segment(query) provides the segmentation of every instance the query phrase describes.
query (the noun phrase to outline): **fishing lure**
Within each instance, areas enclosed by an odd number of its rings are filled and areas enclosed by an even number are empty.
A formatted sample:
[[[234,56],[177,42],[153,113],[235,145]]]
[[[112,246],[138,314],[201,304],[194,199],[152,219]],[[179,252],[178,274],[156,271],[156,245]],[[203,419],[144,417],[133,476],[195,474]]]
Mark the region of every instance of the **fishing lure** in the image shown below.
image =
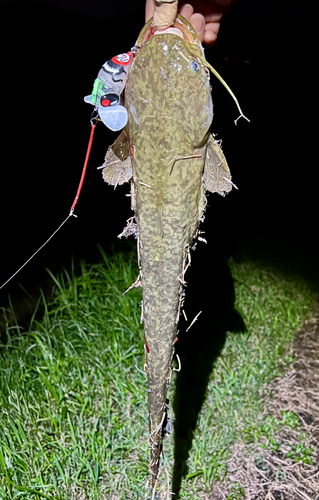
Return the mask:
[[[101,121],[112,131],[119,131],[127,125],[128,116],[126,108],[121,103],[121,95],[125,87],[129,69],[131,65],[133,55],[131,51],[127,53],[120,54],[107,61],[100,70],[93,86],[92,94],[84,98],[85,102],[92,104],[95,108]]]

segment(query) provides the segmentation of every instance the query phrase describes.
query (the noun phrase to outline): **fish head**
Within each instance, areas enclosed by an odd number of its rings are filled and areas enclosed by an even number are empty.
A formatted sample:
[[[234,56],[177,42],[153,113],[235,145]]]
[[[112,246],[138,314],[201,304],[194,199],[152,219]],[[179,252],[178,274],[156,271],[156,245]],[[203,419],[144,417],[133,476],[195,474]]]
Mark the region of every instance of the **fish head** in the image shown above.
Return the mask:
[[[141,32],[137,40],[136,51],[129,73],[125,95],[125,102],[129,115],[130,137],[149,127],[165,128],[169,136],[168,141],[188,141],[193,148],[199,147],[206,136],[213,117],[213,110],[209,74],[206,68],[196,56],[203,56],[202,48],[195,30],[182,16],[178,16],[174,25],[165,30],[159,31],[152,26],[152,19],[148,22]]]

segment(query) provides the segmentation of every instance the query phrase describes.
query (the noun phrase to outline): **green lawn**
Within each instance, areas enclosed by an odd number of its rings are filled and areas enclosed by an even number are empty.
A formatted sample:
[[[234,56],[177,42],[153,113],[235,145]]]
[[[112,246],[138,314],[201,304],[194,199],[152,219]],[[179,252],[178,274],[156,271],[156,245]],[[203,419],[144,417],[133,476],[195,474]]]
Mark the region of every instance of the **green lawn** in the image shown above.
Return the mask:
[[[83,262],[76,268],[51,277],[55,285],[54,297],[47,301],[43,298],[26,331],[16,325],[8,326],[0,352],[0,498],[4,500],[15,499],[112,500],[152,498],[150,492],[145,490],[148,477],[148,429],[145,375],[138,370],[144,367],[144,337],[140,318],[141,290],[133,288],[126,295],[122,294],[135,280],[138,273],[134,252],[107,257],[102,251],[101,263],[92,266]],[[267,442],[272,446],[272,436],[281,426],[282,422],[261,413],[261,400],[268,382],[280,373],[292,360],[289,350],[294,335],[305,319],[311,316],[318,304],[318,296],[303,278],[247,258],[229,262],[236,295],[235,306],[246,326],[246,331],[227,333],[208,380],[205,400],[197,418],[197,425],[188,445],[187,466],[179,479],[180,497],[191,500],[205,498],[215,480],[222,480],[227,473],[227,461],[231,445],[237,440],[258,441],[267,436]],[[165,452],[159,486],[165,491],[168,475],[171,483],[174,458],[174,429],[165,441]],[[171,401],[177,400],[174,394],[179,374],[175,372],[169,392]],[[239,484],[233,499],[242,499],[242,491]],[[283,421],[295,416],[283,415]]]

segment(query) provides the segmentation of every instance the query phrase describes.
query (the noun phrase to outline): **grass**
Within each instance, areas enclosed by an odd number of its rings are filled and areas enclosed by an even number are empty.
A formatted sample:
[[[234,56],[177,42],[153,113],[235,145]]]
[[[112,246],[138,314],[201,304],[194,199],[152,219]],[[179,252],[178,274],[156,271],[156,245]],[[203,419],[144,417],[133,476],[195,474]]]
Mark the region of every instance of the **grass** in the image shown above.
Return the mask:
[[[102,252],[102,263],[89,266],[83,261],[78,268],[51,277],[55,287],[54,297],[48,302],[43,298],[26,331],[16,325],[6,327],[6,341],[1,345],[0,376],[0,499],[117,500],[151,498],[144,493],[147,479],[149,451],[147,443],[148,431],[145,376],[135,367],[143,368],[144,356],[143,349],[144,339],[140,316],[141,290],[133,288],[126,294],[122,294],[135,280],[138,273],[135,258],[132,254],[118,254],[110,258]],[[236,307],[243,317],[247,331],[240,333],[228,333],[221,354],[216,360],[207,388],[206,399],[200,413],[187,464],[187,472],[181,484],[180,497],[185,499],[206,498],[214,481],[223,479],[227,474],[227,461],[231,445],[238,440],[262,442],[265,447],[277,446],[274,437],[282,425],[298,425],[298,416],[284,413],[281,421],[261,412],[261,399],[269,382],[293,360],[288,351],[295,333],[317,307],[318,296],[301,277],[289,275],[249,260],[238,262],[231,260],[230,265],[236,293]],[[165,442],[165,461],[170,472],[173,464],[174,441],[172,437]],[[289,452],[298,459],[311,460],[311,450],[305,449],[301,441],[299,448]],[[240,485],[234,485],[234,499],[244,498]],[[174,377],[169,392],[174,393],[175,381]]]

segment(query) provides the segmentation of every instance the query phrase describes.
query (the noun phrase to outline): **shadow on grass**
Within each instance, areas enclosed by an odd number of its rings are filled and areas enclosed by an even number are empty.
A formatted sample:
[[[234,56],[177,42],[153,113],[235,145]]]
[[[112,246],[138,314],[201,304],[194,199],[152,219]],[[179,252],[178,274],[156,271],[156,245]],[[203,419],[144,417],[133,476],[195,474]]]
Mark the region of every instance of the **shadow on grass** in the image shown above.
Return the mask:
[[[175,415],[175,439],[174,462],[172,489],[175,499],[180,498],[179,493],[182,479],[187,473],[187,461],[192,444],[193,435],[205,397],[208,381],[213,368],[214,362],[218,357],[225,343],[227,331],[245,331],[245,325],[240,315],[234,308],[235,295],[232,277],[225,259],[214,250],[213,245],[206,245],[200,244],[194,255],[191,266],[187,272],[186,278],[188,285],[186,292],[185,306],[188,322],[180,320],[180,335],[176,347],[176,351],[180,358],[182,367],[181,371],[177,373],[176,386],[176,392],[173,403]],[[202,313],[190,329],[186,332],[187,327],[200,310]]]

